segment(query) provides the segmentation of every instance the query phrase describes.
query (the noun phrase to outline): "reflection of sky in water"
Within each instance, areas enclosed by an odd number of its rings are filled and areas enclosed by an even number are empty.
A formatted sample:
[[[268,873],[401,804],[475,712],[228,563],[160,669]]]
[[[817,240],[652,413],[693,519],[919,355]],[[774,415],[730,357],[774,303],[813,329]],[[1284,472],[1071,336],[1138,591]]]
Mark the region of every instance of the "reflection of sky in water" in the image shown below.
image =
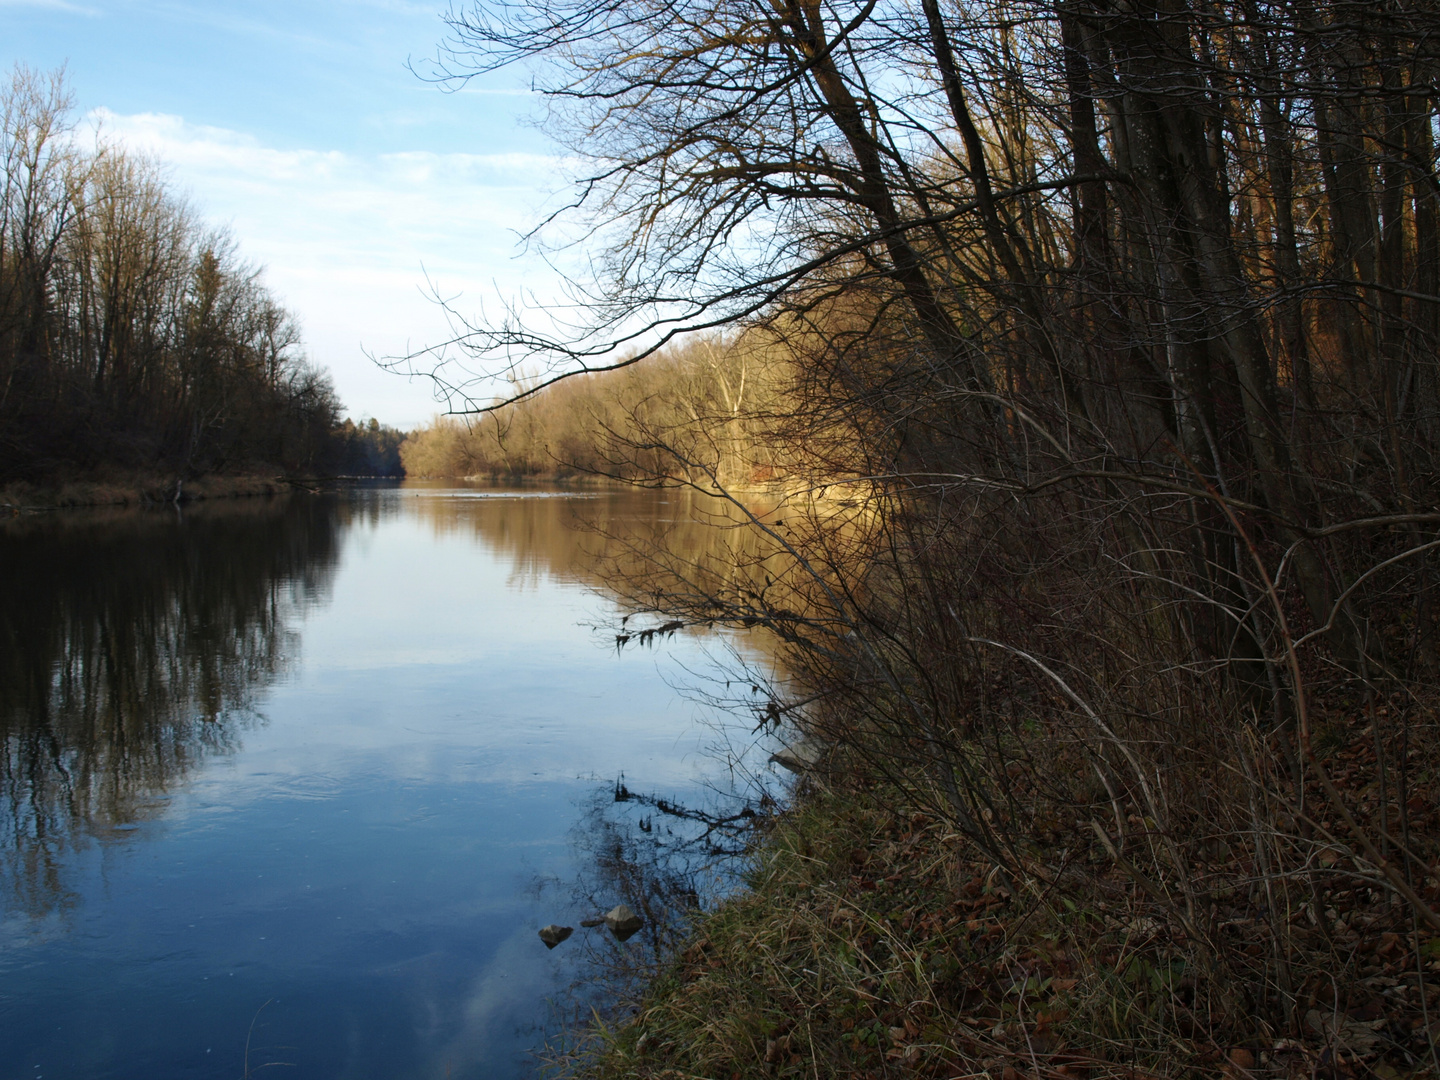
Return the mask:
[[[8,913],[0,939],[0,1077],[229,1077],[249,1068],[290,1061],[301,1077],[504,1077],[518,1072],[565,959],[564,947],[549,955],[534,933],[545,921],[577,917],[528,895],[537,878],[571,874],[569,831],[587,794],[622,771],[642,785],[682,795],[697,788],[712,733],[666,682],[682,677],[678,665],[703,666],[698,643],[681,635],[649,651],[617,652],[585,625],[608,617],[607,603],[579,583],[580,569],[535,558],[523,538],[539,528],[558,551],[574,550],[573,541],[555,538],[561,503],[493,547],[484,529],[442,527],[421,508],[439,494],[371,493],[343,537],[335,575],[300,627],[299,661],[253,703],[263,721],[238,730],[236,752],[205,758],[178,787],[149,801],[150,813],[72,854],[66,906],[43,917]],[[514,512],[518,500],[445,498],[463,517]],[[664,508],[629,497],[629,513],[660,515]]]

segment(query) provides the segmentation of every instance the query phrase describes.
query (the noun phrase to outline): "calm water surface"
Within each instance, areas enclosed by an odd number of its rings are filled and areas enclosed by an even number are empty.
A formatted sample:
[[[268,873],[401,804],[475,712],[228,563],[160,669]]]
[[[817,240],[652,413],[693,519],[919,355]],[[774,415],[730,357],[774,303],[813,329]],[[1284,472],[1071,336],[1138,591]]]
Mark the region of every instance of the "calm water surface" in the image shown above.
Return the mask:
[[[67,513],[0,524],[0,1078],[235,1078],[275,1061],[294,1077],[503,1077],[524,1075],[547,1015],[544,1001],[572,975],[565,946],[548,954],[535,934],[541,924],[584,916],[535,883],[576,874],[572,834],[587,798],[623,771],[631,783],[686,798],[714,775],[715,718],[671,688],[704,662],[703,641],[680,635],[651,650],[617,652],[593,626],[615,615],[593,575],[598,558],[625,538],[690,526],[684,510],[657,493],[515,493],[409,485],[340,496],[205,504],[181,512]]]

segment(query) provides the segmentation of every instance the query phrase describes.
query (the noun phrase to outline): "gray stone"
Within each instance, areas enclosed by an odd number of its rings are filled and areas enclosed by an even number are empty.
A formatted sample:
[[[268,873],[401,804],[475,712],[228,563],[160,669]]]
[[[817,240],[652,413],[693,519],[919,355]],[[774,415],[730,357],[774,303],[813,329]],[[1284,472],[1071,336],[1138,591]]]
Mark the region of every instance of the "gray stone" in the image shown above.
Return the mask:
[[[624,903],[618,905],[605,916],[605,924],[618,940],[623,942],[640,930],[644,925],[644,920],[629,909]]]
[[[550,924],[540,929],[539,936],[548,949],[552,949],[572,935],[573,931],[572,927]]]
[[[815,740],[802,738],[771,755],[769,760],[794,773],[802,773],[815,768],[823,754],[823,746]]]

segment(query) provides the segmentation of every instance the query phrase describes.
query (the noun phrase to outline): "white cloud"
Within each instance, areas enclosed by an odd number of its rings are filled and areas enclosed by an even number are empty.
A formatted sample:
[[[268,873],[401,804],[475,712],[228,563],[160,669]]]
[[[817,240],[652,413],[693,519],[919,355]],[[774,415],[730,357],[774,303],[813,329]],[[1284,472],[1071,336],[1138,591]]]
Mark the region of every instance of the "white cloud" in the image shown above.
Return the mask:
[[[517,234],[534,224],[559,185],[564,159],[528,153],[483,154],[412,152],[363,156],[320,149],[268,147],[245,133],[190,123],[178,116],[153,113],[121,115],[100,108],[89,115],[101,136],[159,159],[208,220],[231,227],[245,257],[265,265],[271,289],[302,318],[312,355],[331,369],[348,408],[394,423],[419,422],[436,409],[427,388],[378,371],[361,353],[394,354],[448,337],[444,316],[425,295],[427,275],[461,310],[476,311],[525,290],[554,296],[555,276],[538,258],[521,257]]]

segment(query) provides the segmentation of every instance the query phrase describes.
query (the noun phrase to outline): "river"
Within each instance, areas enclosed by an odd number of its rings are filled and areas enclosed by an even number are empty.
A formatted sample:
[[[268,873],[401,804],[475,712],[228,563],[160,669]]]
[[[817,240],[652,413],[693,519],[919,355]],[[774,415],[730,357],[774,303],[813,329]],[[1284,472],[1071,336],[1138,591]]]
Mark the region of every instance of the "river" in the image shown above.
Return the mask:
[[[586,870],[577,833],[622,772],[629,785],[692,801],[732,779],[715,747],[744,726],[681,688],[709,669],[716,647],[737,642],[688,631],[617,651],[612,630],[620,610],[596,572],[654,537],[681,529],[692,546],[706,542],[681,496],[639,491],[516,491],[410,483],[325,496],[225,501],[164,510],[72,511],[0,524],[0,904],[0,1078],[210,1078],[228,1080],[283,1062],[286,1076],[331,1078],[510,1077],[526,1075],[562,990],[577,977],[575,938],[549,953],[536,935],[540,925],[585,917],[565,885]]]

